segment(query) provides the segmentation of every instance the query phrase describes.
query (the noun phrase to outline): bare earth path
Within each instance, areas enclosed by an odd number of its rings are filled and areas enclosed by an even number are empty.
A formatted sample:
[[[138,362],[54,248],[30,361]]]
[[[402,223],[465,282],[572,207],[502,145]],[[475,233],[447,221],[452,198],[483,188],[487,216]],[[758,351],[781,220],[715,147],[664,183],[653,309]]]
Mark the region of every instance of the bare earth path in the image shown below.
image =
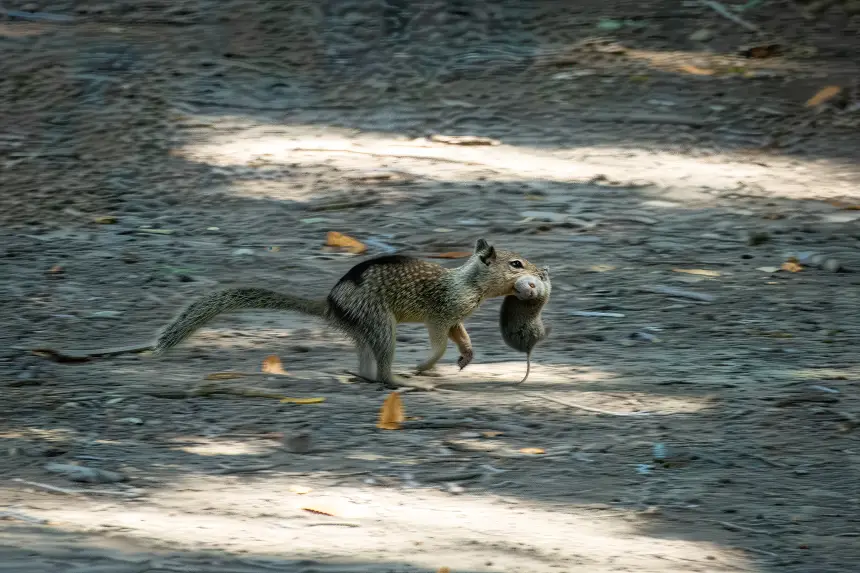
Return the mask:
[[[82,6],[5,2],[3,8],[68,15],[72,22],[1,19],[0,248],[0,572],[260,573],[435,572],[675,571],[814,572],[856,571],[860,558],[860,400],[857,396],[860,286],[860,108],[856,93],[858,18],[850,1],[836,5],[813,21],[803,20],[801,7],[767,2],[740,15],[766,31],[760,38],[700,3],[478,2],[467,4],[241,2],[117,3]],[[307,317],[254,311],[221,318],[163,359],[128,353],[63,363],[27,349],[100,349],[148,342],[185,302],[213,288],[248,282],[320,297],[360,257],[323,249],[328,230],[363,240],[370,256],[401,249],[422,256],[470,249],[479,236],[552,268],[553,297],[544,314],[554,336],[536,351],[530,382],[516,389],[525,360],[502,346],[497,327],[498,300],[489,302],[466,324],[477,349],[475,363],[458,373],[453,348],[433,375],[414,379],[439,390],[403,394],[409,428],[394,432],[375,428],[385,392],[344,375],[356,362],[347,342]],[[218,382],[295,398],[324,397],[322,404],[295,404],[264,397],[188,393],[216,371],[259,372],[264,357],[278,354],[289,376],[259,375]],[[429,349],[421,327],[400,328],[396,369],[407,375]],[[121,474],[124,482],[75,483],[50,464],[74,464]],[[432,135],[482,135],[499,145],[451,146]],[[812,252],[830,263],[777,270],[794,254]],[[828,84],[842,87],[838,96],[815,108],[803,104]],[[283,444],[305,431],[311,434],[311,451],[296,454]],[[745,47],[773,43],[782,53],[746,58]]]

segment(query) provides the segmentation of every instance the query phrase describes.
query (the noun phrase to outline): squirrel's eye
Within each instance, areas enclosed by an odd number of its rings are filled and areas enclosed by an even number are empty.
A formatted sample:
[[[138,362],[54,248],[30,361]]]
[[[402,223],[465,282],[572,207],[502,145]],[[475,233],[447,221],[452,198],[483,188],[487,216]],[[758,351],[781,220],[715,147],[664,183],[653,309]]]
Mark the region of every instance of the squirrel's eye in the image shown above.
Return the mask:
[[[517,260],[513,260],[509,263],[512,268],[518,269],[522,269],[523,265],[521,261]]]

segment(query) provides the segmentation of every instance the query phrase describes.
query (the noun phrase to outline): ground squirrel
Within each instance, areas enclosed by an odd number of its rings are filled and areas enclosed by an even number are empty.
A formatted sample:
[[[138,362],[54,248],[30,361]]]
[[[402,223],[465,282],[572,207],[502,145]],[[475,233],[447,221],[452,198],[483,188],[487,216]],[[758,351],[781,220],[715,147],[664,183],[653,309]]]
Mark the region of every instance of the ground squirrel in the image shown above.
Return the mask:
[[[500,327],[503,339],[508,346],[514,349],[527,354],[527,369],[524,378],[516,384],[524,383],[529,375],[531,354],[536,345],[548,337],[551,329],[543,324],[541,313],[543,308],[549,299],[551,291],[551,284],[548,267],[544,267],[536,276],[524,276],[519,278],[515,286],[518,296],[510,295],[505,297],[502,304],[500,314]]]
[[[523,277],[537,275],[538,268],[514,252],[498,250],[482,238],[476,242],[473,255],[460,267],[448,269],[438,264],[399,254],[389,255],[363,261],[352,268],[336,283],[326,298],[316,300],[260,288],[233,288],[206,295],[186,308],[158,337],[154,353],[159,354],[176,345],[219,314],[242,309],[273,309],[295,311],[320,317],[352,338],[359,352],[359,373],[361,377],[391,385],[395,382],[392,374],[396,325],[400,323],[424,323],[428,329],[432,351],[431,356],[417,367],[419,371],[429,370],[443,357],[450,337],[461,353],[458,364],[462,370],[473,358],[472,344],[463,323],[486,299],[515,294],[517,281]]]

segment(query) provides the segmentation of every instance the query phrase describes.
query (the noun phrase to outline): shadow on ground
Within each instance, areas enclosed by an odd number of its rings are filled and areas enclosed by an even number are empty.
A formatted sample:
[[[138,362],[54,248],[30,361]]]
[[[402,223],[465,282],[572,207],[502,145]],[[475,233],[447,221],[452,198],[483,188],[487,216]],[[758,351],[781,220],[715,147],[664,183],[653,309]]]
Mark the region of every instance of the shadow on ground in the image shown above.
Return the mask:
[[[4,536],[20,547],[6,559],[15,571],[53,570],[74,563],[120,570],[323,571],[549,570],[560,567],[670,571],[843,571],[859,558],[850,540],[856,535],[856,359],[847,351],[858,339],[856,275],[809,268],[797,273],[775,271],[792,251],[820,251],[858,269],[853,153],[858,148],[849,99],[816,113],[801,106],[824,83],[807,70],[815,64],[835,84],[853,72],[831,39],[820,43],[820,60],[775,59],[739,64],[730,53],[747,37],[700,9],[578,5],[553,16],[502,3],[383,20],[335,7],[271,11],[258,7],[221,8],[187,28],[105,24],[31,25],[33,35],[2,37],[10,55],[0,86],[10,106],[2,145],[4,176],[0,311],[4,390],[0,430],[11,448],[0,469],[10,479],[114,493],[47,494],[41,486],[8,481],[0,493],[14,515],[51,520],[51,527],[27,529],[9,523]],[[546,315],[556,333],[535,355],[536,365],[524,394],[501,385],[522,375],[522,359],[498,345],[496,301],[487,303],[467,324],[480,356],[459,374],[449,355],[434,382],[447,381],[457,393],[407,394],[406,413],[451,424],[391,433],[373,428],[383,393],[340,375],[354,363],[345,341],[303,317],[257,313],[225,317],[162,361],[127,355],[78,365],[57,365],[19,350],[36,342],[101,347],[149,339],[186,301],[209,289],[244,281],[319,296],[358,259],[321,249],[328,230],[347,232],[368,243],[368,256],[399,248],[422,255],[467,249],[482,235],[552,267],[555,287]],[[293,396],[323,395],[327,402],[311,406],[242,397],[171,399],[158,396],[221,370],[257,371],[264,356],[280,354],[292,377],[238,381]],[[76,486],[43,470],[52,461],[115,469],[132,477],[127,485]],[[586,42],[600,16],[646,22],[617,32],[630,49],[619,53],[610,42]],[[410,325],[398,335],[398,369],[405,370],[427,351],[423,332]],[[502,146],[461,148],[412,140],[436,132],[496,137]],[[306,456],[286,453],[279,442],[309,423],[316,448]],[[643,291],[654,282],[717,296],[712,304]],[[473,41],[447,42],[472,10],[484,10]],[[720,31],[708,55],[687,37],[705,24]],[[650,412],[650,417],[602,415],[577,406],[617,413]],[[677,70],[690,64],[716,73],[694,76]],[[599,318],[571,315],[582,310],[622,315]],[[658,444],[666,446],[668,460],[653,459]]]

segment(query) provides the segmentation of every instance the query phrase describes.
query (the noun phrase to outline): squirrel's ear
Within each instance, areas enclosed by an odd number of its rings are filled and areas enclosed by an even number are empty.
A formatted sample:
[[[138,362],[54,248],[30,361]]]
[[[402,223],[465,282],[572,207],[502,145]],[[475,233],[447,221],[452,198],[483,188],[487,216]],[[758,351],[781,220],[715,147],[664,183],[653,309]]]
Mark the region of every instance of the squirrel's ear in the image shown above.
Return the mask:
[[[475,248],[475,253],[484,264],[488,265],[497,258],[495,248],[488,243],[485,239],[481,238],[477,240]]]
[[[494,247],[490,245],[489,249],[480,254],[479,257],[484,264],[487,265],[496,260],[496,251]]]

